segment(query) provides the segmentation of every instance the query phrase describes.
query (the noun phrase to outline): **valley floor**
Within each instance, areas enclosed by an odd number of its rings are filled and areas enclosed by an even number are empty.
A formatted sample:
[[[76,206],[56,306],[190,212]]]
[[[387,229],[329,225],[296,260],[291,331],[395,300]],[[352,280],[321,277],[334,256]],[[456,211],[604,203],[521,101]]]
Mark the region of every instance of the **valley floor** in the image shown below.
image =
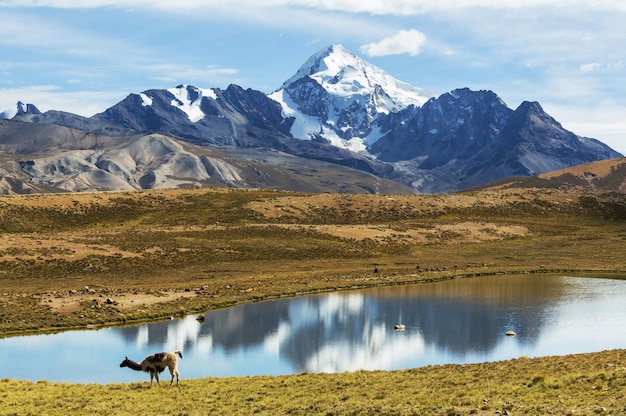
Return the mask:
[[[0,336],[144,322],[285,296],[370,286],[421,283],[486,274],[564,272],[617,274],[626,272],[626,198],[621,194],[531,189],[430,196],[310,194],[271,191],[215,190],[202,189],[90,194],[37,195],[0,198]],[[149,388],[147,382],[125,385],[71,385],[42,382],[0,381],[0,414],[155,414],[259,413],[314,414],[617,414],[626,412],[626,357],[624,351],[471,365],[431,367],[404,371],[189,380],[163,394],[165,386]]]

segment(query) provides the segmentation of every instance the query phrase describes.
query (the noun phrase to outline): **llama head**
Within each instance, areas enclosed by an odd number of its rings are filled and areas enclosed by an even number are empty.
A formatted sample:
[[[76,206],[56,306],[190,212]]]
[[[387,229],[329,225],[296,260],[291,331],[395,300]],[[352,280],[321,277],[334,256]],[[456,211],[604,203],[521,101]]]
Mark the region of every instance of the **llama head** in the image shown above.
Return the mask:
[[[125,358],[120,365],[120,367],[128,367],[130,362],[130,361],[127,356],[126,358],[125,356]]]

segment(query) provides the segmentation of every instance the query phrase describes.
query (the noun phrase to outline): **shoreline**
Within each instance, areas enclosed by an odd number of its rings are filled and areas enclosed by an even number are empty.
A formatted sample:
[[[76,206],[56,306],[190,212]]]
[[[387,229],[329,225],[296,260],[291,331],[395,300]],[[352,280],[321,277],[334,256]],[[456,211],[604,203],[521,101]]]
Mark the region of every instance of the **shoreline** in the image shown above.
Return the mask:
[[[570,273],[588,275],[583,277],[609,278],[622,274],[626,280],[626,271],[622,270],[560,269],[544,269],[499,271],[489,272],[477,272],[434,277],[426,277],[419,279],[399,279],[395,281],[384,281],[353,284],[349,286],[322,288],[308,290],[304,288],[295,292],[259,296],[255,298],[246,298],[230,301],[227,305],[216,304],[208,308],[200,308],[196,310],[186,310],[184,314],[149,316],[121,322],[108,322],[100,324],[88,321],[81,325],[66,326],[60,327],[40,328],[36,330],[16,330],[7,329],[0,333],[0,339],[24,336],[53,334],[71,331],[94,330],[117,327],[132,326],[154,323],[205,313],[216,310],[221,310],[244,304],[276,300],[286,298],[333,292],[381,287],[434,283],[456,279],[462,279],[483,276],[492,276],[526,274],[557,274]],[[180,294],[188,294],[189,292],[183,290]],[[172,306],[178,305],[176,302],[172,302]],[[169,303],[160,303],[162,307]],[[418,275],[405,275],[404,277]]]

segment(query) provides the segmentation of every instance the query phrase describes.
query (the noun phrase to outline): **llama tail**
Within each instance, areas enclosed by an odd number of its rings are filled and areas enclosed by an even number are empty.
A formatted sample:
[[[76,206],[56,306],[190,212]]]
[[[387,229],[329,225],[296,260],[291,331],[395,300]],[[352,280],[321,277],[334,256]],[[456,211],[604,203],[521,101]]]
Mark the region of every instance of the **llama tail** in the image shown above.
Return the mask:
[[[179,355],[182,360],[183,357],[182,352],[180,350],[176,350],[175,352],[174,350],[174,353]]]

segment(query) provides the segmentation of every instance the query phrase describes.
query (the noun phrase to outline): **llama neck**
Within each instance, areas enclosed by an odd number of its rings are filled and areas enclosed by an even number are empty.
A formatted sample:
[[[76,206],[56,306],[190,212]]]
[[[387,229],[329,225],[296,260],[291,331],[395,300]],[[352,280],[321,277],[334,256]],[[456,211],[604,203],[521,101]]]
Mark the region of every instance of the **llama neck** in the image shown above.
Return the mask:
[[[127,366],[131,369],[138,371],[142,371],[142,366],[138,363],[131,360],[128,360],[127,362]]]

